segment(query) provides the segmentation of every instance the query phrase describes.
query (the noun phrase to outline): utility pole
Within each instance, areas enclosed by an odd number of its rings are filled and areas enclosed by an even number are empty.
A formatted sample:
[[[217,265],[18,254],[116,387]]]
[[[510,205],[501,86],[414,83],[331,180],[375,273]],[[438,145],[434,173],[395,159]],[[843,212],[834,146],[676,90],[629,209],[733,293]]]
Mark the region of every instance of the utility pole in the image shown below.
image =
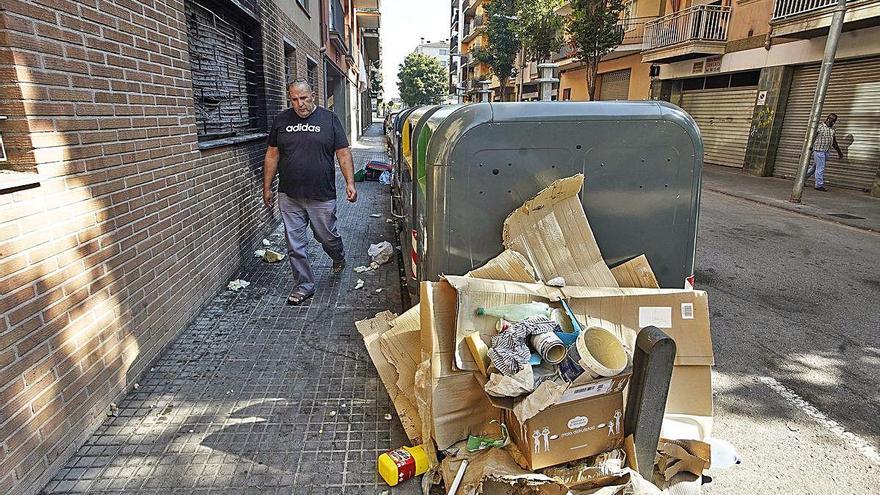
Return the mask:
[[[838,0],[833,15],[825,47],[824,54],[810,116],[809,126],[803,143],[798,171],[789,201],[793,203],[801,203],[802,195],[811,153],[810,148],[813,142],[817,128],[821,120],[823,107],[832,68],[834,62],[846,11],[846,0]]]

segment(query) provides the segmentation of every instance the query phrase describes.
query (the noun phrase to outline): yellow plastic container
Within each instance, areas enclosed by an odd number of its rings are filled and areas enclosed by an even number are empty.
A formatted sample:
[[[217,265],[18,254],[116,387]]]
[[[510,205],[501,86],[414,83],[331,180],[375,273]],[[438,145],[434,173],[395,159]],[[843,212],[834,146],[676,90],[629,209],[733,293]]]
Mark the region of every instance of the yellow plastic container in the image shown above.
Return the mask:
[[[377,468],[379,473],[388,485],[395,486],[400,483],[414,477],[425,473],[429,467],[429,462],[425,451],[422,445],[412,447],[403,447],[381,454],[377,461]]]

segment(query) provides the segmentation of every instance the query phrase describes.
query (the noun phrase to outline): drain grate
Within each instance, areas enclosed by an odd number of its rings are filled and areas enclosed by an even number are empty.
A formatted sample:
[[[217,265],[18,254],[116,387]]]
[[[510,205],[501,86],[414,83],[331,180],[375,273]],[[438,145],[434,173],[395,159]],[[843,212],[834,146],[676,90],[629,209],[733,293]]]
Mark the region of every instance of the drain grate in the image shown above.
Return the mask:
[[[863,217],[858,216],[846,213],[834,213],[832,214],[827,214],[830,216],[839,218],[843,219],[856,220],[865,220],[865,218]]]

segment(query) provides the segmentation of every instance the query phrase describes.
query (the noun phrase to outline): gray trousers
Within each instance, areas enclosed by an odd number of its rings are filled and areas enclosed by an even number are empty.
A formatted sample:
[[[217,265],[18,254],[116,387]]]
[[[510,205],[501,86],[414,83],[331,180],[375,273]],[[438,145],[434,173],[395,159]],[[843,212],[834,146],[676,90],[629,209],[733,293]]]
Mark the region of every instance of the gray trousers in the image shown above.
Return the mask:
[[[307,227],[310,225],[315,238],[321,245],[325,253],[335,262],[344,260],[344,249],[342,239],[336,228],[336,200],[324,201],[291,198],[283,193],[279,192],[279,206],[285,230],[288,249],[288,258],[293,274],[295,289],[310,295],[315,289],[315,277],[308,260],[307,249],[308,244]]]

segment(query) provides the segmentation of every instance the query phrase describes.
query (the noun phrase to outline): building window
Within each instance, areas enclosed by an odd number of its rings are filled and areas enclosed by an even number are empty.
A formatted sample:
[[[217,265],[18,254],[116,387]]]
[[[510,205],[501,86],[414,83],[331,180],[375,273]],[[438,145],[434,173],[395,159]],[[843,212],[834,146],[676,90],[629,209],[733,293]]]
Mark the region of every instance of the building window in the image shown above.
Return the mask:
[[[309,1],[307,0],[296,0],[297,4],[307,13],[309,12]]]
[[[571,99],[571,88],[564,88],[563,91],[563,100],[566,101],[570,101]]]
[[[219,6],[206,0],[190,0],[185,3],[196,115],[197,134],[200,141],[211,140],[256,133],[263,130],[264,117],[260,107],[262,89],[259,65],[256,61],[261,59],[259,25],[255,22],[247,22],[252,18],[248,14]]]
[[[287,87],[290,83],[297,79],[297,71],[296,50],[294,46],[285,40],[284,45],[285,89],[285,96]],[[289,98],[285,98],[287,101],[287,107],[291,107]]]

